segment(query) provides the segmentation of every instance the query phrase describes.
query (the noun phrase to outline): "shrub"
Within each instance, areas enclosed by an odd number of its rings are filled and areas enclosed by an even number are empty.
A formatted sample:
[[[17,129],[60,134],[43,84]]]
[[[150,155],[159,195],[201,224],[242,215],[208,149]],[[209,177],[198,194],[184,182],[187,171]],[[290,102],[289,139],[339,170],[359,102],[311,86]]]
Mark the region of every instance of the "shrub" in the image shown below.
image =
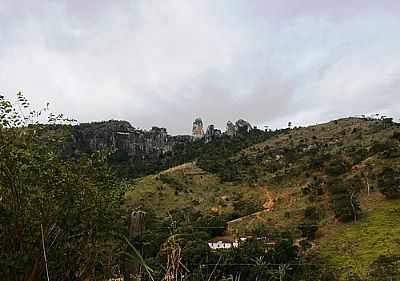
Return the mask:
[[[259,211],[262,210],[262,204],[259,200],[255,199],[250,199],[242,198],[232,203],[234,204],[233,205],[234,211],[236,213],[238,217],[242,217]]]
[[[302,223],[304,224],[300,224],[297,228],[302,232],[302,237],[306,237],[307,239],[311,240],[315,239],[315,235],[318,229],[318,226],[314,224]]]
[[[365,148],[360,148],[353,151],[350,156],[351,156],[353,163],[353,164],[357,164],[364,160],[368,157],[368,150]]]
[[[324,166],[326,162],[330,160],[331,156],[328,154],[326,154],[322,153],[324,154],[319,154],[315,156],[313,156],[310,160],[309,167],[312,169],[317,170],[321,170]]]
[[[346,221],[357,220],[357,219],[361,213],[361,211],[360,204],[358,200],[354,195],[347,192],[343,193],[338,193],[334,195],[333,194],[332,200],[335,214],[338,219],[342,221]]]
[[[400,131],[397,131],[393,133],[392,138],[393,139],[398,140],[396,141],[400,141]]]
[[[400,256],[394,255],[392,256],[381,256],[376,259],[370,266],[371,270],[369,276],[369,280],[373,281],[396,280],[400,280]]]
[[[316,197],[320,196],[324,194],[323,184],[322,180],[316,177],[311,181],[313,182],[309,183],[306,187],[305,186],[302,190],[303,195],[308,195],[310,196],[310,200],[313,201],[317,198]]]
[[[347,221],[356,220],[359,216],[361,214],[361,210],[359,202],[356,196],[356,192],[347,186],[346,187],[346,183],[339,179],[333,179],[328,184],[328,189],[332,196],[332,202],[334,211],[337,218],[342,221]]]
[[[179,182],[175,177],[163,174],[160,174],[159,178],[162,183],[166,184],[175,189],[175,194],[178,195],[180,191],[181,192],[185,190],[186,190],[186,186]]]
[[[305,209],[304,214],[305,219],[314,220],[316,221],[319,220],[319,214],[318,209],[314,206],[309,206]]]
[[[301,248],[301,250],[306,251],[312,248],[312,244],[307,240],[301,240],[299,243],[299,244]]]
[[[335,159],[330,161],[327,165],[325,169],[327,174],[330,176],[339,176],[349,171],[351,167],[351,164],[346,160],[342,158],[337,158]]]
[[[381,193],[383,193],[386,197],[391,199],[398,198],[400,197],[400,172],[397,168],[387,167],[382,170],[382,171],[378,176],[378,187]]]
[[[381,155],[383,158],[388,159],[394,158],[400,156],[400,150],[398,142],[392,139],[390,139],[383,142],[374,142],[370,149],[369,148],[369,153],[372,155],[377,154]]]
[[[356,273],[350,272],[347,276],[346,281],[363,281],[360,276]]]

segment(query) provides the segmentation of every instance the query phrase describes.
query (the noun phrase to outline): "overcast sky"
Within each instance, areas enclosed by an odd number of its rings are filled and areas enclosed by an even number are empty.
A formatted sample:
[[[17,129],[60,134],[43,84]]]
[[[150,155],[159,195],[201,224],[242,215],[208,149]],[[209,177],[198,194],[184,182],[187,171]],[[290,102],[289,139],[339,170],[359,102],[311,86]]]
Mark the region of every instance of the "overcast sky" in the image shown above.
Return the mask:
[[[295,125],[306,125],[346,116],[378,112],[400,118],[400,1],[370,0],[351,1],[295,0],[208,0],[97,0],[39,1],[0,0],[0,93],[9,97],[22,90],[36,107],[49,102],[53,111],[65,114],[82,122],[113,119],[129,120],[135,127],[148,128],[154,125],[165,127],[173,134],[190,133],[194,118],[202,117],[206,125],[212,123],[224,129],[227,120],[245,119],[255,125],[286,126],[289,120]]]

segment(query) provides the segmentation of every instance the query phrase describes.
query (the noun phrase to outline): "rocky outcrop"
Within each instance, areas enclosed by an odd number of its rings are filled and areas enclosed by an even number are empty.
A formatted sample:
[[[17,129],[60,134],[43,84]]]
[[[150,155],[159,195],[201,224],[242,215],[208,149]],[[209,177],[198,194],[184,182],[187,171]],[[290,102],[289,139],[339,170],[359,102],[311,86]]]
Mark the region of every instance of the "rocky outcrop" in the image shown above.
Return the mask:
[[[149,130],[142,130],[134,128],[129,122],[112,120],[103,122],[83,123],[72,127],[70,141],[65,144],[65,149],[68,154],[90,153],[105,148],[110,148],[129,157],[143,155],[152,155],[157,156],[172,151],[174,145],[191,142],[192,136],[170,136],[165,128],[153,127]]]
[[[249,132],[253,129],[252,125],[248,122],[242,119],[240,119],[234,124],[230,121],[227,122],[227,125],[225,134],[229,136],[234,136],[238,134],[238,132],[244,133],[248,133]]]
[[[226,130],[225,134],[229,136],[233,136],[236,135],[236,128],[234,124],[230,121],[227,122]]]
[[[252,125],[248,122],[242,119],[240,119],[235,123],[237,124],[235,124],[238,131],[249,132],[253,129]]]
[[[207,143],[218,137],[220,137],[222,134],[221,130],[217,129],[216,129],[214,125],[209,125],[207,129],[206,134],[204,136],[205,143]]]
[[[196,118],[194,122],[193,121],[192,136],[196,139],[200,139],[204,137],[204,135],[203,122],[201,118]]]
[[[177,136],[170,136],[165,128],[153,127],[149,130],[141,130],[134,127],[127,121],[123,121],[113,120],[101,122],[83,123],[71,127],[68,132],[69,138],[63,145],[63,151],[66,156],[78,156],[83,153],[91,153],[102,149],[109,148],[116,152],[121,160],[127,160],[132,158],[139,159],[150,158],[156,160],[165,154],[173,151],[174,146],[181,144],[187,144],[191,142],[195,139],[201,140],[207,143],[222,135],[221,130],[216,129],[214,125],[209,125],[205,134],[203,128],[203,122],[201,118],[197,118],[193,123],[192,136],[185,135]],[[241,132],[249,132],[252,128],[249,122],[241,119],[234,124],[230,120],[227,124],[225,135],[234,136]]]

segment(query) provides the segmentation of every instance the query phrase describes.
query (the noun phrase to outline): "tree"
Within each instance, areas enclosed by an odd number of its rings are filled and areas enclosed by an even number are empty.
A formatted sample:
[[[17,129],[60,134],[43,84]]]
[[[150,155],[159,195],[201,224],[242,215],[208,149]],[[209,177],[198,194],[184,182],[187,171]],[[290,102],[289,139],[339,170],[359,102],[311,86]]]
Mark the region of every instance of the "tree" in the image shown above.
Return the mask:
[[[78,162],[60,159],[57,149],[62,139],[58,135],[47,132],[48,125],[42,125],[37,120],[45,111],[28,111],[29,104],[25,97],[19,93],[16,107],[4,97],[0,97],[0,258],[0,276],[9,280],[42,280],[46,270],[52,280],[70,280],[74,278],[97,280],[109,270],[103,265],[117,262],[121,242],[112,234],[122,232],[121,210],[119,206],[123,192],[121,185],[117,185],[108,168],[104,165],[107,153],[99,152],[92,155],[83,155]],[[48,121],[52,124],[67,121],[62,115],[48,114]]]
[[[298,226],[298,228],[302,233],[302,237],[306,237],[307,239],[311,240],[315,239],[315,235],[318,230],[318,226],[316,224],[312,224],[304,223]]]
[[[262,210],[262,204],[258,199],[248,198],[239,198],[238,200],[233,202],[234,213],[235,213],[236,218],[237,218],[249,215],[257,212],[261,210]]]
[[[378,174],[378,187],[381,192],[388,198],[392,199],[400,197],[400,172],[398,168],[386,167]]]
[[[349,171],[351,167],[351,163],[350,163],[345,159],[340,157],[335,159],[334,159],[329,162],[326,167],[326,173],[330,176],[334,177],[339,176]]]
[[[356,221],[361,213],[360,203],[357,198],[357,192],[349,187],[343,180],[339,179],[332,179],[328,184],[328,188],[331,194],[332,198],[332,202],[335,214],[338,219],[342,221],[349,221],[353,220]]]

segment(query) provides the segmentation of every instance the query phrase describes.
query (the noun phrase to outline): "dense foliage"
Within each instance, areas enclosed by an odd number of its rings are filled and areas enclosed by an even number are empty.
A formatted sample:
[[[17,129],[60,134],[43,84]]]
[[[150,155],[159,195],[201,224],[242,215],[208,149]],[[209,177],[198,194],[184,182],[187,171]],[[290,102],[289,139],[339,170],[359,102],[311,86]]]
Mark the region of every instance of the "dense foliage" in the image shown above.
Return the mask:
[[[118,262],[121,244],[113,233],[122,233],[122,215],[120,207],[120,200],[123,193],[121,185],[117,185],[109,170],[103,163],[107,156],[102,153],[82,157],[79,162],[65,161],[60,159],[56,148],[60,140],[53,136],[44,139],[41,133],[43,126],[34,121],[42,112],[25,112],[16,108],[8,101],[1,97],[0,102],[0,249],[0,275],[3,280],[43,280],[48,273],[52,280],[73,280],[87,278],[94,280],[100,280],[111,271]],[[23,96],[18,95],[18,104],[27,109],[29,104]],[[66,121],[63,117],[50,115],[50,122]]]
[[[385,167],[378,176],[378,187],[383,194],[387,197],[392,199],[400,197],[400,172],[398,168],[396,167]]]

